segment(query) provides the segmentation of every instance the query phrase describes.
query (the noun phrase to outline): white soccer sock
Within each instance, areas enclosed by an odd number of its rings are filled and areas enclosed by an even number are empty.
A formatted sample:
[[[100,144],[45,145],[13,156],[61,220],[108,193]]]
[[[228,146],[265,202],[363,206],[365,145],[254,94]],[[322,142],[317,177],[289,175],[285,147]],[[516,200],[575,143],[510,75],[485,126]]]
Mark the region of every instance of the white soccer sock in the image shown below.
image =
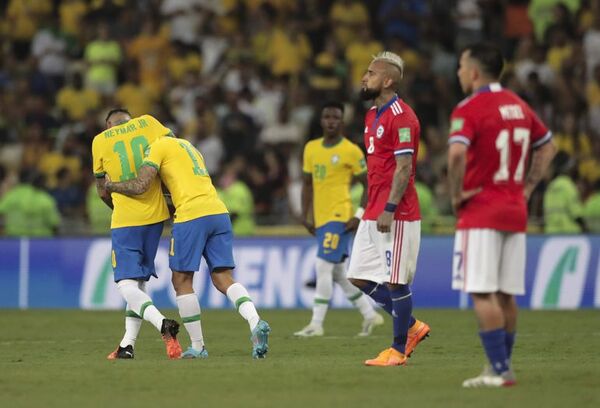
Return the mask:
[[[126,309],[125,326],[125,333],[120,343],[120,347],[126,347],[128,344],[135,348],[135,343],[141,327],[143,320],[142,318],[130,309],[128,304]]]
[[[148,321],[152,324],[160,331],[162,326],[162,322],[165,318],[155,306],[154,306],[150,297],[138,287],[138,282],[130,279],[118,281],[119,290],[131,309],[133,311],[144,319]]]
[[[247,291],[244,286],[237,282],[228,287],[226,292],[227,296],[236,307],[239,314],[246,320],[247,320],[251,331],[256,327],[260,319],[255,307],[251,300]]]
[[[192,348],[199,351],[203,349],[204,345],[203,336],[201,325],[201,310],[198,299],[195,293],[193,293],[177,296],[176,300],[182,321],[190,337]]]
[[[347,278],[343,264],[336,264],[333,273],[333,280],[338,284],[339,284],[346,296],[359,310],[365,319],[371,319],[375,317],[376,311],[363,293],[350,282]]]
[[[141,317],[130,308],[129,304],[126,305],[125,329],[125,333],[120,343],[120,347],[126,347],[128,344],[135,348],[135,343],[140,331],[143,320]],[[144,292],[146,292],[146,282],[142,281],[138,281],[138,288]]]
[[[312,318],[310,324],[317,326],[322,326],[328,309],[329,302],[333,292],[333,282],[332,273],[336,264],[334,264],[317,257],[315,266],[316,272],[316,284]]]

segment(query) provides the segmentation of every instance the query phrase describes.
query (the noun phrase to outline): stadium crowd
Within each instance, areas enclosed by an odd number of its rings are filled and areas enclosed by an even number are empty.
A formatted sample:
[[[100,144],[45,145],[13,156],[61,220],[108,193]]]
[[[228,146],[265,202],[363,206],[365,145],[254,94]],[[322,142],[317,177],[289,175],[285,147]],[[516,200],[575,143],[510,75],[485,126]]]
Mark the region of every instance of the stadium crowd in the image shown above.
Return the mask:
[[[416,110],[422,129],[417,179],[425,232],[442,231],[453,224],[446,178],[447,121],[452,107],[463,98],[456,77],[458,51],[469,42],[486,39],[501,45],[508,60],[502,83],[528,101],[552,130],[560,152],[551,172],[532,196],[530,207],[533,231],[562,232],[600,231],[600,0],[117,0],[0,0],[0,209],[6,235],[29,235],[37,221],[48,225],[32,235],[108,233],[110,212],[96,195],[91,166],[91,139],[103,129],[106,112],[113,107],[127,107],[134,117],[149,113],[201,150],[214,181],[234,218],[235,235],[251,235],[256,225],[297,224],[300,209],[301,153],[305,141],[321,135],[318,118],[320,105],[329,99],[345,102],[347,136],[362,146],[365,105],[358,97],[361,75],[375,53],[387,49],[399,54],[407,64],[400,96]]]

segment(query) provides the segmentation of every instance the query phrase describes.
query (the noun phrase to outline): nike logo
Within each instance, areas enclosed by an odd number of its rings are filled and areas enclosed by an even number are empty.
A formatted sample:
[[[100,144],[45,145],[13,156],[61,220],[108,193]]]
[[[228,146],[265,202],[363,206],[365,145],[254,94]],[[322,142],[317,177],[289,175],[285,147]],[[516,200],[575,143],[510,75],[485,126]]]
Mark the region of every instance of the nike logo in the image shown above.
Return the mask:
[[[130,352],[129,351],[125,351],[125,353],[126,355],[131,357],[132,356],[134,355]]]
[[[324,250],[324,254],[328,254],[332,252],[331,250]]]
[[[391,317],[397,318],[398,317],[395,311],[393,309],[391,315],[393,316]]]

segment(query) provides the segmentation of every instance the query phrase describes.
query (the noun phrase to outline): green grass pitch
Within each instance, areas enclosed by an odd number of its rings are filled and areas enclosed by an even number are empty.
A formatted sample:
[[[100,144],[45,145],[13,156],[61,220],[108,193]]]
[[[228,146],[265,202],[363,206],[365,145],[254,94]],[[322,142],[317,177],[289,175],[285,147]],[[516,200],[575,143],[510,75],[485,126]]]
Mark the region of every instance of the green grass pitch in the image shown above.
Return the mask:
[[[593,310],[570,312],[521,312],[514,364],[519,383],[513,388],[464,390],[460,387],[462,380],[479,373],[484,360],[476,332],[476,324],[472,311],[440,310],[416,310],[417,316],[432,325],[432,335],[417,348],[407,366],[387,368],[363,367],[362,360],[372,357],[390,344],[390,318],[368,338],[355,338],[361,322],[358,312],[350,310],[332,310],[328,315],[323,338],[297,339],[291,335],[309,321],[310,311],[263,311],[262,317],[268,320],[273,330],[267,360],[251,360],[248,326],[233,310],[204,310],[202,324],[210,356],[207,360],[167,360],[157,331],[145,322],[136,347],[136,359],[131,361],[108,361],[104,358],[116,345],[123,333],[123,313],[114,312],[0,310],[0,407],[246,407],[314,408],[319,407],[485,407],[526,407],[537,408],[600,407],[600,312]],[[188,346],[187,334],[183,328],[180,337],[184,348]],[[171,309],[166,315],[180,319]]]

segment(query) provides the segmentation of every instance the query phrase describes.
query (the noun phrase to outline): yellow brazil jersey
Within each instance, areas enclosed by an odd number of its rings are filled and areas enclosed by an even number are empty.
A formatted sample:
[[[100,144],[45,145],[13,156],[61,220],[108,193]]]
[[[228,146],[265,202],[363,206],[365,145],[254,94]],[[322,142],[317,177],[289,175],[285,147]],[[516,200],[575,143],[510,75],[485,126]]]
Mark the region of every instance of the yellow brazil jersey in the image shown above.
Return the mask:
[[[193,145],[186,140],[168,137],[157,140],[147,150],[143,164],[152,166],[158,170],[160,177],[170,192],[176,210],[174,218],[174,223],[179,223],[210,215],[228,213],[226,206],[219,198],[206,168],[203,157]]]
[[[142,163],[145,150],[153,142],[165,136],[173,133],[150,115],[143,115],[127,122],[110,128],[95,136],[92,147],[94,173],[96,177],[102,177],[107,173],[112,181],[124,181],[135,178]],[[162,194],[160,179],[156,178],[152,183],[149,189],[142,195],[131,197],[116,193],[112,194],[114,207],[111,224],[111,228],[146,225],[156,223],[168,219],[169,215],[165,200]]]
[[[315,226],[319,227],[331,221],[345,222],[352,217],[352,205],[350,195],[350,189],[353,176],[366,172],[366,165],[363,153],[359,147],[345,138],[333,146],[323,146],[323,137],[308,142],[304,148],[303,161],[303,172],[311,175],[313,183],[313,209]]]

